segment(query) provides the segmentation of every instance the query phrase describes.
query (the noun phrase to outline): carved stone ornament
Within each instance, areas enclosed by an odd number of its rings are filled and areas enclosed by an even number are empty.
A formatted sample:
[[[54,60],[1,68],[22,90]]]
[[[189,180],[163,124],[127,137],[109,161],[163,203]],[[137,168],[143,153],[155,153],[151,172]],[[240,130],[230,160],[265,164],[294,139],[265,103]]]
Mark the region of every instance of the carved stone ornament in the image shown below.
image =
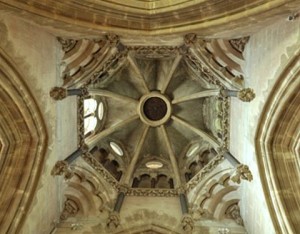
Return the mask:
[[[72,39],[67,39],[59,37],[57,39],[60,43],[62,46],[62,48],[64,52],[68,52],[74,48],[77,42],[76,40]]]
[[[82,87],[81,88],[81,96],[85,97],[89,95],[89,94],[88,90],[86,86]]]
[[[89,150],[89,146],[87,144],[83,143],[80,148],[82,152],[82,154],[84,154],[88,152]]]
[[[51,171],[51,175],[53,176],[58,175],[64,175],[64,177],[66,180],[71,178],[74,174],[74,172],[70,169],[69,165],[66,161],[62,160],[58,161],[57,161],[55,165]]]
[[[116,212],[112,212],[109,216],[107,222],[107,228],[111,230],[113,230],[117,228],[120,224],[120,217],[118,213]]]
[[[155,189],[137,188],[132,188],[128,190],[126,194],[128,196],[140,196],[157,197],[177,197],[178,195],[178,194],[177,190],[173,189]]]
[[[50,91],[50,97],[51,97],[55,100],[60,100],[64,99],[67,95],[67,90],[65,88],[59,87],[53,87]]]
[[[128,49],[134,52],[137,57],[156,58],[160,58],[173,57],[177,55],[179,50],[179,47],[163,46],[130,46],[132,47],[128,47]]]
[[[187,46],[191,46],[193,44],[197,42],[197,35],[193,33],[190,33],[184,36],[184,41]]]
[[[235,204],[231,206],[230,206],[226,212],[227,215],[234,220],[235,220],[235,222],[239,225],[243,226],[244,224],[243,220],[240,214],[240,209],[238,205],[239,204]]]
[[[215,168],[224,160],[224,157],[220,154],[216,156],[213,159],[199,171],[186,185],[186,191],[188,192],[198,185],[201,180]]]
[[[183,217],[181,221],[182,229],[186,232],[192,232],[194,228],[194,221],[192,217],[188,214],[184,214],[186,215],[183,215]]]
[[[240,90],[238,93],[238,97],[241,101],[245,102],[249,102],[253,100],[255,98],[255,94],[253,89],[249,88],[247,88]]]
[[[239,164],[236,169],[236,174],[231,177],[231,180],[236,183],[240,184],[242,179],[245,180],[252,181],[253,177],[251,171],[250,171],[248,166],[243,164]]]
[[[104,180],[108,182],[113,188],[118,189],[119,184],[117,180],[101,165],[90,153],[87,153],[83,155],[82,158],[92,167],[102,176]]]
[[[249,40],[250,37],[249,36],[247,37],[240,38],[236,39],[233,39],[229,40],[229,41],[233,48],[242,53],[244,51],[245,47],[245,46]]]
[[[73,217],[79,212],[79,208],[76,202],[70,199],[67,199],[64,205],[64,208],[60,217],[61,220],[65,220],[69,217]]]
[[[118,187],[119,192],[123,192],[125,194],[128,192],[129,188],[129,187],[130,186],[126,185],[123,184]]]
[[[117,45],[119,42],[119,36],[115,34],[114,34],[110,33],[112,34],[107,34],[106,37],[107,40],[112,47]]]

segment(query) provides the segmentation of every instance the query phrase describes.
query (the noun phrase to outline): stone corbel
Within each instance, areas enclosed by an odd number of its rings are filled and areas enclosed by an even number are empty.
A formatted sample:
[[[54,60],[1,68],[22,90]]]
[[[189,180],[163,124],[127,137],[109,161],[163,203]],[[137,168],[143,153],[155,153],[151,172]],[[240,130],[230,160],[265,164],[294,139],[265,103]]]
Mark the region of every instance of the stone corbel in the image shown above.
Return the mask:
[[[255,94],[253,89],[249,88],[245,88],[245,89],[240,90],[237,95],[237,96],[241,101],[246,102],[250,102],[255,98]]]
[[[231,176],[231,181],[236,182],[234,183],[240,184],[242,179],[245,180],[252,181],[253,179],[253,177],[251,171],[250,171],[248,166],[243,164],[239,164],[236,168],[235,175]]]
[[[190,214],[184,214],[181,220],[182,229],[187,233],[191,233],[193,231],[194,227],[194,221]]]
[[[57,161],[55,165],[51,171],[51,175],[53,176],[60,175],[64,175],[64,178],[67,180],[73,177],[74,173],[71,169],[68,163],[69,162],[67,162],[63,160],[59,160],[61,161]]]
[[[50,92],[49,95],[50,93],[50,97],[51,97],[55,100],[63,100],[67,95],[67,89],[60,87],[53,87]]]
[[[184,41],[186,46],[190,46],[196,43],[197,41],[197,35],[193,33],[188,33],[190,34],[186,34],[184,37]]]
[[[106,225],[109,230],[113,230],[119,227],[120,223],[120,217],[118,212],[111,212],[108,218],[107,223]]]

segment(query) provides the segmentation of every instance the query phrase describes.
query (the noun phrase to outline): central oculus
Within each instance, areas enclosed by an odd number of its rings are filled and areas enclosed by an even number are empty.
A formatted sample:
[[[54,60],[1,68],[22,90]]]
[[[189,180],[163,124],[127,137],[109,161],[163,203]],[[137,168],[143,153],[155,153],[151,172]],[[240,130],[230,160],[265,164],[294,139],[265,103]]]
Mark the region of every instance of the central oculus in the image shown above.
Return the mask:
[[[148,125],[155,127],[159,126],[165,123],[170,119],[171,113],[171,104],[168,98],[164,95],[159,92],[155,91],[152,92],[147,94],[141,97],[140,102],[138,108],[138,112],[142,121]]]

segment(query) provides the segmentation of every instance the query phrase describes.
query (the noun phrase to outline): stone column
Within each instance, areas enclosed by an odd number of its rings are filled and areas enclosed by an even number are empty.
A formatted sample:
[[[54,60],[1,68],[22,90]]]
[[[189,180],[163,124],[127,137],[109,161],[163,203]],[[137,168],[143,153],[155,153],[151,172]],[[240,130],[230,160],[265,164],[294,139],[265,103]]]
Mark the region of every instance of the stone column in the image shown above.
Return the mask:
[[[55,100],[63,100],[65,97],[70,96],[82,95],[86,95],[88,92],[86,88],[72,89],[68,89],[61,87],[53,87],[50,92],[50,97],[51,97]]]
[[[189,215],[188,203],[187,198],[183,191],[180,191],[179,189],[179,196],[181,207],[182,212],[183,216],[181,220],[182,229],[186,232],[188,233],[193,231],[194,227],[194,221],[190,214]]]
[[[125,195],[128,189],[129,188],[125,186],[121,186],[123,187],[120,187],[119,193],[117,197],[117,199],[114,208],[113,212],[110,213],[107,223],[107,228],[111,230],[116,229],[120,224],[120,215],[119,215],[125,196]]]
[[[183,215],[184,214],[188,214],[188,204],[187,199],[185,194],[181,193],[179,194],[180,202]]]
[[[236,167],[236,166],[240,164],[240,163],[231,153],[227,151],[227,152],[224,153],[224,158],[230,162],[232,166]]]
[[[83,144],[83,145],[71,154],[66,158],[57,162],[56,163],[51,172],[51,175],[64,175],[65,179],[70,179],[73,175],[73,173],[69,166],[72,162],[76,160],[79,156],[87,152],[88,152],[89,148],[86,144]]]
[[[238,97],[241,101],[246,102],[250,102],[255,98],[255,94],[253,89],[249,88],[246,88],[238,91],[234,90],[221,90],[221,94],[226,97]]]

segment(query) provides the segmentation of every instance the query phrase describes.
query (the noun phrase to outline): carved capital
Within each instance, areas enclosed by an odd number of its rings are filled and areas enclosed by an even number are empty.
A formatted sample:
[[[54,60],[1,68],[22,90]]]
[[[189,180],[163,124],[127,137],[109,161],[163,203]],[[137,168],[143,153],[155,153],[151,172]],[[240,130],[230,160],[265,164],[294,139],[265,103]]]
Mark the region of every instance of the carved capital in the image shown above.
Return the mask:
[[[81,90],[81,96],[85,97],[89,95],[88,88],[84,86],[85,87],[80,88]]]
[[[53,87],[50,91],[50,97],[51,97],[55,100],[60,100],[64,99],[67,95],[67,90],[65,88],[59,87]]]
[[[72,39],[67,39],[59,37],[57,39],[60,43],[62,46],[62,48],[64,52],[68,52],[74,48],[77,42],[76,40]]]
[[[181,186],[176,189],[178,194],[185,194],[186,191],[184,187],[182,186]]]
[[[190,33],[184,36],[184,41],[187,46],[190,46],[197,42],[197,35],[193,33]]]
[[[231,179],[233,182],[240,184],[242,179],[245,180],[252,181],[253,177],[251,171],[250,171],[248,166],[243,164],[239,164],[236,169],[235,175],[232,176]]]
[[[62,160],[57,162],[56,163],[52,170],[51,169],[51,174],[52,176],[59,175],[64,175],[65,180],[66,179],[70,179],[74,174],[72,170],[70,169],[69,165],[66,161]]]
[[[128,194],[127,193],[129,190],[129,186],[124,184],[123,184],[119,186],[119,192],[123,192],[124,194]]]
[[[230,217],[228,218],[231,218],[239,225],[243,226],[244,224],[243,220],[240,214],[240,209],[238,205],[239,204],[235,204],[231,206],[226,210],[226,214]]]
[[[64,208],[60,217],[61,220],[65,220],[69,217],[74,217],[79,211],[79,207],[76,202],[70,199],[67,199],[64,205]]]
[[[107,228],[111,230],[113,230],[117,228],[120,224],[120,217],[118,213],[116,212],[112,212],[109,216],[107,222]]]
[[[82,152],[82,154],[84,154],[88,152],[89,152],[89,146],[87,144],[83,143],[80,148]]]
[[[253,89],[249,88],[247,88],[240,90],[238,93],[238,97],[241,101],[245,102],[249,102],[253,100],[255,98],[255,94]]]
[[[234,39],[229,40],[229,41],[233,48],[240,52],[241,54],[244,51],[245,47],[245,46],[248,42],[250,37],[248,37],[250,36],[246,37]]]
[[[106,37],[107,40],[112,47],[117,45],[119,42],[119,36],[115,34],[109,33],[111,34],[107,34]]]
[[[186,232],[192,232],[194,228],[194,221],[192,217],[190,216],[192,215],[186,214],[184,215],[183,216],[183,217],[181,221],[182,229]]]

